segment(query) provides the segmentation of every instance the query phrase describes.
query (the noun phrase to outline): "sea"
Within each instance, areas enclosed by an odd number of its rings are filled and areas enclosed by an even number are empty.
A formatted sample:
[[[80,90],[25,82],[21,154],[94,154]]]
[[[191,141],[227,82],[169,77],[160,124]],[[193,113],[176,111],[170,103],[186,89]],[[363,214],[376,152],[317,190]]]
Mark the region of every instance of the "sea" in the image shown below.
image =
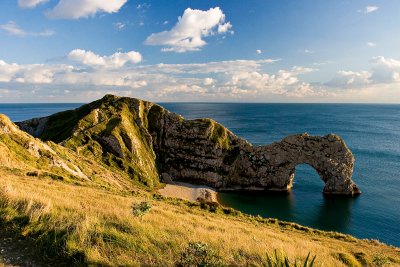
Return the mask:
[[[218,198],[222,204],[249,214],[293,222],[322,230],[335,231],[350,234],[360,238],[376,239],[383,242],[400,247],[400,105],[360,104],[289,104],[219,103],[159,103],[169,110],[182,115],[188,119],[203,118],[211,118],[224,125],[237,135],[248,140],[255,146],[265,145],[280,140],[288,135],[308,132],[313,135],[338,134],[343,138],[356,158],[353,179],[363,193],[357,197],[327,197],[322,194],[324,184],[314,169],[307,165],[300,165],[296,167],[293,191],[288,194],[255,194],[219,193]],[[14,121],[18,121],[45,116],[61,111],[76,108],[82,104],[0,104],[0,113],[6,114]]]

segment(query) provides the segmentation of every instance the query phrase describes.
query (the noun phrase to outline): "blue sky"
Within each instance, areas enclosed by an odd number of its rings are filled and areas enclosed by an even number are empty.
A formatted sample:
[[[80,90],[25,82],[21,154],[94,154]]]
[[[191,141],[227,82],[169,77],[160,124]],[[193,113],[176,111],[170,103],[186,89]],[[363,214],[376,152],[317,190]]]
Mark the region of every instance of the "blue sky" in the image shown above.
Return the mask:
[[[276,102],[357,102],[400,103],[400,2],[395,0],[371,1],[360,0],[294,1],[240,0],[210,1],[198,0],[194,1],[174,0],[165,1],[99,0],[6,0],[0,2],[0,102],[84,102],[93,100],[108,92],[156,101]]]

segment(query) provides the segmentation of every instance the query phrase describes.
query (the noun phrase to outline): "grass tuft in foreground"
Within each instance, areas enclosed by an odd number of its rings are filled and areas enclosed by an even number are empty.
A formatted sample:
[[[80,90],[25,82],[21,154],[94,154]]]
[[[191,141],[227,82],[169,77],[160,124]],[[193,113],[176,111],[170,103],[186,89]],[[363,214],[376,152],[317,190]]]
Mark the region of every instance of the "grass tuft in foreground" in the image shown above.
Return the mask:
[[[279,254],[276,249],[274,253],[274,254],[270,256],[271,255],[267,254],[266,266],[269,267],[313,267],[315,262],[316,256],[310,258],[310,254],[309,252],[307,256],[303,262],[295,260],[292,264],[288,256],[283,252],[279,252]]]

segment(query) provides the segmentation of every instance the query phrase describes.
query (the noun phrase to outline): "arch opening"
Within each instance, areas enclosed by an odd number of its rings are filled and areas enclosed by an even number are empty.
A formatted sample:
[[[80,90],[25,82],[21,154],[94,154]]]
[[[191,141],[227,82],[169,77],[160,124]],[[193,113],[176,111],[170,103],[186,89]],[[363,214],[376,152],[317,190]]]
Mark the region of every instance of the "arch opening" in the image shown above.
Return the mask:
[[[306,163],[296,164],[292,184],[292,190],[297,190],[301,192],[322,192],[325,185],[324,181],[316,169],[310,165]]]

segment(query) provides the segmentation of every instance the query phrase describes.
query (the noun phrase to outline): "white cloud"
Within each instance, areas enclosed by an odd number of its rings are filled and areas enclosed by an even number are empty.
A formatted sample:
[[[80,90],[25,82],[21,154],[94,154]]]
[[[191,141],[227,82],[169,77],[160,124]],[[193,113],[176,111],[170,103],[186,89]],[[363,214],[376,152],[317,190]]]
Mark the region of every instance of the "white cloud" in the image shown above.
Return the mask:
[[[367,71],[362,71],[358,72],[354,71],[338,71],[334,77],[331,81],[327,83],[327,85],[335,87],[357,87],[364,86],[370,83],[371,83],[371,73]]]
[[[302,82],[303,83],[299,83],[293,90],[287,92],[287,96],[297,98],[303,98],[315,96],[327,96],[330,94],[325,91],[327,90],[316,90],[312,85],[308,83]]]
[[[370,60],[370,62],[373,65],[371,78],[374,82],[383,83],[395,83],[400,82],[400,61],[395,59],[387,58],[386,58],[382,56],[378,56],[380,57],[375,57]]]
[[[367,6],[363,9],[361,10],[359,10],[357,11],[365,14],[368,14],[376,11],[380,8],[377,6],[367,5],[369,6]]]
[[[114,28],[118,30],[123,30],[126,26],[126,24],[121,22],[115,22],[117,23],[113,23]]]
[[[40,4],[48,2],[50,0],[18,0],[18,5],[23,8],[33,8]]]
[[[335,76],[331,81],[327,83],[328,86],[337,87],[356,88],[365,87],[371,85],[395,84],[400,82],[400,61],[395,59],[379,56],[371,59],[370,62],[372,65],[371,70],[367,71],[338,71]]]
[[[72,0],[60,0],[56,6],[52,10],[48,12],[48,17],[56,19],[74,19],[85,18],[93,16],[97,13],[101,12],[106,13],[113,13],[118,12],[123,5],[128,1],[126,0]]]
[[[367,42],[367,46],[370,47],[375,47],[378,45],[376,43],[372,42]]]
[[[112,61],[113,56],[99,56],[90,51],[78,50],[73,50],[78,63],[70,64],[23,64],[7,63],[0,60],[0,88],[7,88],[8,94],[2,94],[2,101],[29,101],[36,100],[44,101],[50,97],[55,101],[89,101],[98,98],[107,93],[137,97],[155,101],[250,101],[319,102],[392,102],[399,102],[400,96],[399,84],[400,80],[400,60],[378,57],[371,59],[371,71],[339,71],[329,83],[324,84],[307,81],[302,75],[317,70],[308,67],[298,66],[272,71],[265,71],[278,67],[274,66],[268,68],[264,65],[277,62],[271,59],[257,60],[237,60],[191,64],[172,64],[140,65],[116,63]],[[114,67],[106,67],[107,62]]]
[[[262,50],[258,49],[256,51],[257,54],[261,54],[262,52]]]
[[[68,54],[68,58],[72,60],[88,66],[95,67],[116,68],[120,68],[127,64],[127,63],[131,63],[135,64],[141,62],[142,58],[141,53],[134,51],[126,52],[128,53],[117,52],[110,56],[101,56],[96,54],[91,51],[88,51],[80,49],[75,49]]]
[[[163,51],[183,52],[192,51],[197,51],[207,44],[203,39],[205,37],[216,34],[220,34],[233,31],[229,30],[233,27],[229,22],[225,22],[225,15],[219,7],[215,7],[205,11],[188,8],[184,11],[182,17],[179,17],[176,25],[170,30],[152,34],[146,39],[145,44],[150,45],[157,45],[164,46]]]
[[[16,82],[21,83],[46,84],[49,84],[53,82],[53,78],[55,69],[53,68],[48,68],[47,66],[39,65],[28,65],[30,66],[25,66],[21,68],[21,72],[17,74],[14,78]]]
[[[16,64],[9,64],[1,60],[0,61],[0,82],[8,82],[12,80],[12,78],[19,69],[19,66]]]
[[[11,35],[23,37],[22,36],[27,36],[27,32],[23,30],[13,21],[10,21],[5,24],[0,25],[0,29],[4,30],[6,32]]]
[[[157,93],[159,97],[166,97],[171,98],[177,97],[175,96],[181,97],[185,95],[190,97],[194,95],[201,96],[205,96],[208,92],[208,90],[198,85],[179,84],[179,85],[168,86],[162,89]]]
[[[308,83],[300,81],[298,76],[301,74],[314,71],[312,68],[294,67],[289,70],[280,70],[274,74],[265,73],[260,71],[260,70],[249,72],[244,71],[232,74],[229,81],[224,84],[224,88],[229,88],[233,94],[239,94],[252,95],[260,97],[270,94],[286,95],[293,97],[300,97],[301,93],[311,94],[313,91],[312,86]]]
[[[215,80],[211,78],[207,77],[206,79],[205,77],[203,84],[206,86],[213,85],[215,82]]]
[[[307,49],[305,49],[304,52],[306,54],[314,54],[315,52],[315,51]]]
[[[19,65],[14,63],[10,64],[0,60],[0,82],[4,82],[6,83],[10,82],[21,83],[44,84],[49,84],[53,82],[53,78],[56,73],[62,73],[69,72],[72,67],[67,65],[55,65],[37,64],[33,64]]]
[[[0,25],[0,29],[11,35],[20,37],[31,36],[45,37],[49,37],[55,34],[55,32],[51,30],[48,30],[48,29],[41,32],[29,32],[24,30],[17,24],[13,21],[10,21],[5,24]]]
[[[311,65],[316,66],[321,66],[328,65],[334,63],[331,61],[324,61],[320,62],[315,62]]]
[[[228,23],[220,24],[218,26],[218,33],[220,34],[224,33],[229,32],[232,34],[233,34],[235,33],[231,30],[229,30],[233,27],[232,26],[230,22],[226,22]]]

